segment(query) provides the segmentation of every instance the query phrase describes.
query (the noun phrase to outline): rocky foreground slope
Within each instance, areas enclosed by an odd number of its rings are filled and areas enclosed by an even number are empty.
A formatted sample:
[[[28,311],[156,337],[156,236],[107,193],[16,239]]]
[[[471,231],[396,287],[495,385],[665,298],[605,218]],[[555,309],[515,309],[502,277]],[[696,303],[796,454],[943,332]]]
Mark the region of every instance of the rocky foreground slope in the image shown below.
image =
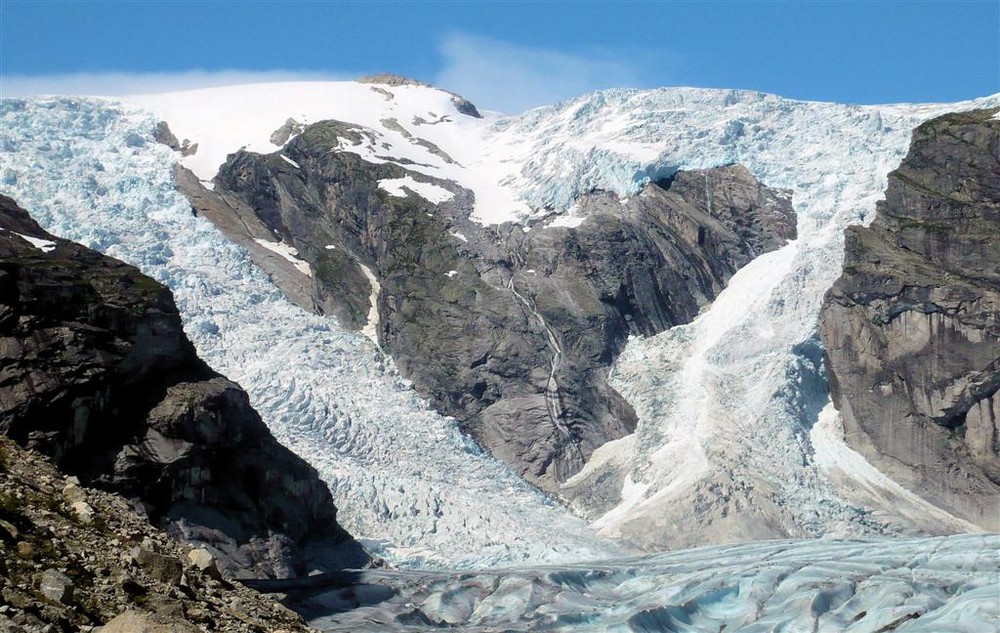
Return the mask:
[[[299,617],[276,601],[224,579],[207,549],[185,547],[150,525],[125,498],[79,485],[76,479],[63,476],[44,456],[25,450],[7,438],[0,438],[0,631],[15,633],[100,630],[104,633],[196,633],[203,630],[246,633],[308,630]]]
[[[273,438],[239,386],[212,371],[198,356],[182,330],[180,317],[169,290],[130,266],[45,232],[12,200],[0,195],[0,431],[26,447],[50,456],[64,473],[76,476],[85,484],[139,500],[150,521],[182,539],[211,546],[226,570],[242,575],[285,576],[308,572],[315,566],[331,568],[364,564],[364,552],[337,523],[331,495],[314,470]]]
[[[876,218],[869,227],[849,227],[846,238],[844,273],[826,296],[819,328],[826,348],[833,401],[841,415],[848,443],[894,480],[938,506],[988,530],[1000,530],[1000,300],[1000,122],[995,109],[945,115],[916,128],[910,150],[898,169],[890,174],[885,200],[878,204]]]

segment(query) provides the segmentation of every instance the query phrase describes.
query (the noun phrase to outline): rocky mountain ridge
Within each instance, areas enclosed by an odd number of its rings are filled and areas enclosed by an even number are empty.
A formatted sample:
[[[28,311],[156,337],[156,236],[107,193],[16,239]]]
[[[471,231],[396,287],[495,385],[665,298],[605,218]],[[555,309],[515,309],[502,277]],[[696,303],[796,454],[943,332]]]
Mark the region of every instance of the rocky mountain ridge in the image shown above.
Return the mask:
[[[469,220],[475,194],[447,180],[434,179],[393,164],[372,164],[355,155],[337,151],[342,138],[354,138],[350,125],[333,121],[313,123],[271,156],[237,151],[221,168],[210,191],[182,171],[176,180],[196,209],[251,252],[288,296],[302,306],[336,315],[341,324],[359,330],[367,328],[415,386],[441,412],[457,418],[464,431],[531,482],[552,493],[581,468],[596,448],[635,429],[635,417],[629,405],[607,384],[607,372],[629,335],[651,335],[692,319],[743,263],[796,237],[789,193],[769,189],[739,165],[677,173],[624,202],[611,193],[595,192],[578,201],[571,225],[538,225],[530,231],[512,223],[485,227]],[[589,494],[576,505],[593,514],[608,509],[598,494]],[[278,248],[295,254],[292,258],[273,255]],[[385,182],[407,182],[388,192]]]
[[[305,573],[317,566],[332,568],[365,564],[366,554],[338,524],[330,493],[313,469],[276,441],[251,406],[245,392],[201,362],[184,333],[170,291],[132,267],[45,232],[11,199],[0,195],[0,431],[28,448],[50,455],[60,469],[87,484],[139,500],[150,521],[186,541],[202,543],[213,549],[225,571],[254,576],[285,576]]]

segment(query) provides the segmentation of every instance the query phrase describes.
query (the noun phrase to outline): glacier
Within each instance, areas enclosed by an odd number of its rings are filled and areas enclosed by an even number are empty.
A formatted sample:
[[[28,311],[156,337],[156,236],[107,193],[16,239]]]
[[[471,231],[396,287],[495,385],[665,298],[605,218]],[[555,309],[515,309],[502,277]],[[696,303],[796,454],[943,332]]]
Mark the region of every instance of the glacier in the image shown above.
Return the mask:
[[[455,624],[466,630],[680,630],[995,631],[1000,619],[1000,536],[975,534],[917,539],[916,535],[976,530],[900,488],[848,448],[827,393],[814,326],[821,298],[841,269],[843,228],[868,221],[917,124],[942,112],[1000,105],[1000,95],[960,104],[861,106],[796,102],[754,92],[698,89],[608,90],[515,116],[460,117],[449,94],[416,85],[377,90],[362,84],[277,84],[124,99],[44,98],[0,101],[0,186],[50,231],[137,266],[172,289],[189,336],[207,363],[241,384],[277,438],[314,465],[331,488],[344,526],[399,570],[365,571],[365,587],[312,597],[316,625],[326,630],[412,630]],[[472,219],[488,224],[514,220],[530,231],[585,222],[573,204],[578,195],[601,188],[628,199],[648,183],[677,171],[740,162],[768,186],[792,189],[800,238],[749,263],[695,321],[649,338],[632,338],[613,369],[612,380],[641,418],[635,433],[598,449],[580,474],[624,473],[620,504],[590,525],[535,490],[461,434],[455,421],[431,411],[372,340],[291,305],[241,250],[200,217],[173,187],[171,170],[179,160],[208,182],[227,154],[242,147],[269,152],[279,149],[267,136],[291,116],[304,123],[333,117],[358,126],[364,142],[341,147],[371,160],[399,162],[415,173],[456,182],[477,194]],[[635,557],[629,543],[660,549],[766,537],[847,537],[725,545]],[[161,119],[201,149],[185,159],[153,140],[154,125]],[[445,197],[447,190],[413,179],[384,185],[397,193]],[[741,523],[726,516],[755,503],[764,515]],[[360,609],[330,617],[320,615],[360,601]]]
[[[996,105],[999,96],[959,104],[866,106],[795,102],[757,92],[663,88],[655,91],[609,90],[536,111],[506,122],[502,133],[536,140],[516,184],[530,204],[562,208],[588,188],[608,189],[626,197],[647,181],[680,170],[739,162],[768,186],[791,189],[800,237],[780,250],[759,257],[735,274],[725,289],[696,320],[653,337],[632,339],[612,370],[610,383],[634,406],[640,422],[634,434],[597,453],[567,488],[603,472],[625,474],[620,503],[593,524],[603,534],[656,548],[785,536],[942,533],[976,528],[911,498],[905,512],[891,503],[870,507],[841,478],[829,476],[816,461],[814,440],[838,441],[836,436],[808,433],[828,400],[815,328],[822,296],[841,272],[844,228],[851,223],[870,223],[890,170],[896,167],[908,148],[911,130],[924,120],[946,112]],[[539,175],[560,174],[552,183]]]

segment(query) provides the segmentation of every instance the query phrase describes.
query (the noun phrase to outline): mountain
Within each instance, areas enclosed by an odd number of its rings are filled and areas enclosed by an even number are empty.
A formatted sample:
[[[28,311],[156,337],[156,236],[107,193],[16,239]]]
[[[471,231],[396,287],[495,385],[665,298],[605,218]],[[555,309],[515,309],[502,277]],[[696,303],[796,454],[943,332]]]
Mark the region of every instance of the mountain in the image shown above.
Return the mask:
[[[210,546],[224,570],[240,576],[296,576],[318,568],[333,569],[363,565],[368,557],[337,523],[332,497],[313,469],[274,439],[240,387],[211,370],[198,356],[182,330],[180,317],[169,291],[131,266],[45,232],[10,198],[0,195],[0,334],[3,340],[0,391],[0,431],[27,448],[48,455],[64,473],[78,477],[84,485],[105,489],[139,501],[149,520],[186,541]]]
[[[59,98],[4,102],[0,183],[27,205],[47,229],[135,264],[173,290],[188,335],[208,363],[239,382],[278,438],[313,463],[330,486],[346,527],[391,562],[467,565],[555,562],[613,555],[629,545],[652,549],[779,537],[939,534],[978,529],[962,516],[911,493],[846,444],[832,408],[816,325],[824,295],[841,272],[845,228],[871,222],[890,173],[903,160],[914,128],[940,114],[996,106],[997,96],[961,104],[864,107],[792,101],[754,92],[692,89],[608,90],[511,117],[481,111],[446,91],[384,77],[362,82],[240,86],[108,101]],[[847,463],[873,493],[858,501],[858,480],[838,476]],[[565,506],[590,520],[596,534]]]
[[[689,320],[722,289],[735,271],[758,254],[782,246],[796,231],[788,193],[770,190],[739,165],[680,172],[660,184],[650,183],[623,207],[613,196],[599,193],[584,195],[575,202],[579,223],[526,232],[509,222],[498,228],[478,224],[466,218],[474,193],[447,180],[424,184],[441,192],[434,202],[412,192],[422,190],[412,174],[391,163],[370,166],[355,154],[337,152],[342,123],[310,123],[280,151],[267,155],[240,151],[226,159],[209,191],[182,177],[179,181],[198,212],[253,252],[287,249],[297,259],[271,275],[290,298],[298,296],[302,284],[313,283],[313,307],[371,335],[437,410],[458,419],[463,431],[533,484],[551,493],[580,469],[595,449],[634,430],[636,417],[627,403],[607,384],[607,370],[631,335],[654,334]],[[387,183],[397,183],[402,190],[387,190]]]

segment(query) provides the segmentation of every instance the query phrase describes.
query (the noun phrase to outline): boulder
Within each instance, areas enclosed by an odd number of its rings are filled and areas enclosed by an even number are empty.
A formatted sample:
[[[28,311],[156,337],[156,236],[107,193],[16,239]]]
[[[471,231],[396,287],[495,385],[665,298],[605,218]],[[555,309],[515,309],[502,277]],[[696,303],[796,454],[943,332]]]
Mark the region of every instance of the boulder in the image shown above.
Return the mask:
[[[41,576],[39,589],[42,595],[51,601],[67,604],[72,603],[74,592],[74,588],[73,581],[65,574],[55,569],[50,568],[45,570]]]
[[[94,510],[86,501],[76,501],[71,504],[71,508],[80,521],[86,524],[92,523],[95,514]]]
[[[200,572],[209,576],[217,580],[222,580],[221,574],[217,566],[215,558],[206,548],[197,548],[190,551],[187,555],[187,559],[189,564]]]

